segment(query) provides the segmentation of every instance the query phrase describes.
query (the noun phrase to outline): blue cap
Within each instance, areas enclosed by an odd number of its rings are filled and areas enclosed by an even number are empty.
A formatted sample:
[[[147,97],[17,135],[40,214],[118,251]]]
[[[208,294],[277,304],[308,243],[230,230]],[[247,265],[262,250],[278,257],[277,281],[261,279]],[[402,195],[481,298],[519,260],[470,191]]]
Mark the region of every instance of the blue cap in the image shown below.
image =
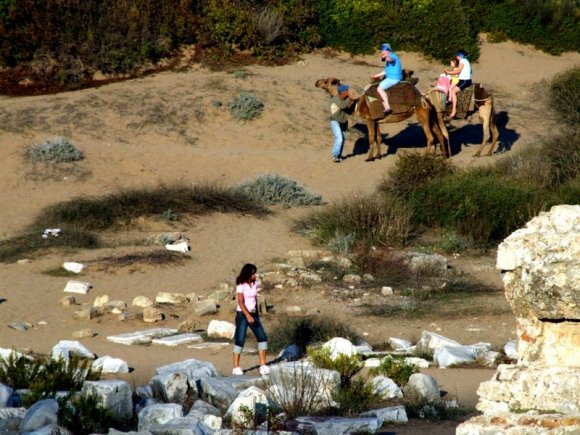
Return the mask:
[[[461,57],[459,58],[463,58],[466,57],[466,53],[462,50],[459,50],[456,54],[456,56]]]
[[[390,44],[386,43],[383,43],[381,46],[381,51],[392,51]]]
[[[339,85],[338,88],[338,92],[341,93],[348,90],[349,88],[349,86],[347,85]]]

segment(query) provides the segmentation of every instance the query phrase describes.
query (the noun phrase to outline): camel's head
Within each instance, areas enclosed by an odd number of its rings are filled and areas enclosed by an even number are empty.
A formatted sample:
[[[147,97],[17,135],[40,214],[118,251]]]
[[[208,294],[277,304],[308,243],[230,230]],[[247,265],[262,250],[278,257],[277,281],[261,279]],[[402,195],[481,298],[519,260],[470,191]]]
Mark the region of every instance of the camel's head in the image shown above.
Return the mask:
[[[324,78],[322,79],[318,79],[315,84],[316,87],[323,89],[327,92],[332,95],[337,95],[338,93],[337,87],[340,85],[340,80],[336,78]]]

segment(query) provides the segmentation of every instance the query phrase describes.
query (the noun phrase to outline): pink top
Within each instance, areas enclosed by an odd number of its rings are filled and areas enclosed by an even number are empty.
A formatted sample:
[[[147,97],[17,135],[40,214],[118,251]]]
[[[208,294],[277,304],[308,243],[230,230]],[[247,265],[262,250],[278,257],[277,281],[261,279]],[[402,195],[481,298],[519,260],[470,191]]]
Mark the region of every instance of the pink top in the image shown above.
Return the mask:
[[[238,294],[242,293],[244,297],[244,304],[249,311],[255,310],[257,305],[257,297],[260,285],[259,281],[256,281],[251,285],[244,283],[237,285],[236,289],[236,293]],[[237,311],[242,311],[238,303]]]

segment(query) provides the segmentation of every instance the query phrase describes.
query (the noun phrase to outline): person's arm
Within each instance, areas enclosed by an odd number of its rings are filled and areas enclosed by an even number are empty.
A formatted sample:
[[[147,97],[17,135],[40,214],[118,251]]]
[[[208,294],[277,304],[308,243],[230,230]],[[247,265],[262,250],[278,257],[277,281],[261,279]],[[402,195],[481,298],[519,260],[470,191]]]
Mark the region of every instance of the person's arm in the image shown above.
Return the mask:
[[[249,323],[253,323],[254,322],[254,318],[253,317],[245,305],[245,300],[243,292],[238,292],[237,295],[237,301],[239,306],[244,314],[246,318]]]
[[[386,75],[384,71],[381,72],[373,75],[371,75],[372,80],[373,79],[381,79]]]
[[[459,65],[451,70],[444,70],[446,74],[452,75],[456,75],[460,73],[463,68],[464,64],[463,63],[459,63]]]

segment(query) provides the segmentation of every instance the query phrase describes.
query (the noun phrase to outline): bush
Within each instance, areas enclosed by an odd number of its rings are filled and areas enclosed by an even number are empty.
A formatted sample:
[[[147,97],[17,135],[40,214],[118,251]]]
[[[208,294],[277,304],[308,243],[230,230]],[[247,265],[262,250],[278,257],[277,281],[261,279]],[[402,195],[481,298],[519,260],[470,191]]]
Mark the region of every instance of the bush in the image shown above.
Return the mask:
[[[364,366],[362,359],[358,354],[346,355],[341,353],[334,359],[332,359],[330,348],[318,347],[308,347],[307,352],[309,358],[316,367],[326,369],[337,371],[339,373],[341,381],[341,389],[350,386],[352,377],[358,373]]]
[[[269,347],[274,352],[279,351],[292,344],[296,344],[300,349],[302,353],[306,352],[308,346],[314,343],[327,341],[334,337],[342,337],[352,341],[358,340],[358,335],[347,324],[343,323],[337,318],[331,318],[319,316],[315,317],[289,318],[291,317],[282,318],[272,331],[269,334]]]
[[[54,162],[58,163],[79,161],[84,159],[84,154],[80,151],[67,139],[59,136],[58,138],[48,139],[44,143],[28,147],[25,152],[25,157],[32,162]]]
[[[431,154],[417,153],[404,153],[397,159],[395,168],[388,177],[383,179],[379,186],[379,190],[385,193],[394,195],[404,199],[408,199],[412,192],[418,188],[436,179],[444,177],[454,172],[455,168],[449,161],[441,156],[435,156]]]
[[[275,174],[268,174],[259,177],[254,181],[249,181],[244,183],[239,186],[240,190],[253,197],[267,204],[279,204],[287,208],[296,206],[313,205],[320,205],[323,198],[319,195],[315,195],[308,192],[295,181]]]
[[[90,395],[86,396],[83,395],[79,396],[68,396],[63,399],[59,399],[58,422],[73,433],[78,434],[101,433],[108,433],[110,428],[127,429],[129,428],[119,427],[114,417],[99,401],[97,397]]]
[[[242,92],[229,103],[229,109],[234,119],[247,121],[258,117],[262,112],[264,107],[263,103],[254,96],[246,92]]]
[[[578,126],[580,123],[580,66],[553,77],[550,87],[550,104],[563,121],[569,124]]]
[[[331,247],[338,246],[344,248],[354,246],[371,246],[404,245],[411,229],[411,219],[410,210],[400,201],[395,199],[387,200],[376,195],[356,195],[344,199],[338,203],[316,212],[298,221],[295,225],[295,229],[320,245]]]
[[[448,403],[442,399],[435,400],[426,398],[417,393],[411,393],[407,392],[403,400],[404,405],[409,418],[417,418],[435,421],[447,420],[452,421],[462,420],[467,416],[477,411],[473,408],[462,406],[455,403]]]
[[[403,358],[397,358],[390,356],[381,359],[379,366],[373,369],[373,373],[386,376],[393,380],[398,386],[403,387],[407,384],[411,375],[419,371],[416,366],[405,362]]]
[[[382,398],[375,391],[375,389],[371,381],[356,377],[358,378],[353,379],[349,385],[345,387],[337,389],[333,392],[332,398],[338,405],[339,411],[341,415],[349,416],[353,416],[369,410],[379,402]]]

